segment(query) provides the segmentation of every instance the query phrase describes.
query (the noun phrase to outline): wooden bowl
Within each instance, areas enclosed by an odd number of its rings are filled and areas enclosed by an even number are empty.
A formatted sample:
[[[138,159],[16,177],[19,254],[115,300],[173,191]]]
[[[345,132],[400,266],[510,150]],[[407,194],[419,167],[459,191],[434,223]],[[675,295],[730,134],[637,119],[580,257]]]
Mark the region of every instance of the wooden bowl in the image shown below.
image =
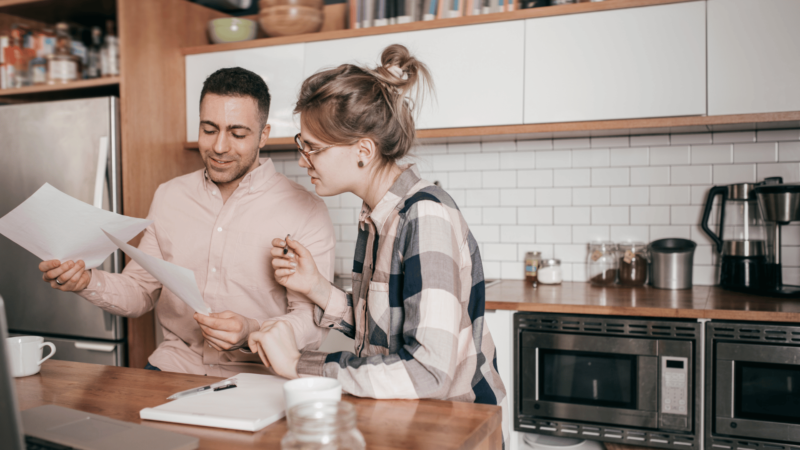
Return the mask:
[[[323,24],[323,20],[324,16],[322,11],[314,8],[302,6],[283,5],[270,7],[262,10],[259,15],[259,23],[266,34],[271,37],[289,36],[316,32],[320,30]]]
[[[324,0],[259,0],[259,6],[261,11],[267,8],[278,6],[302,6],[314,8],[319,10],[323,10],[324,6]]]

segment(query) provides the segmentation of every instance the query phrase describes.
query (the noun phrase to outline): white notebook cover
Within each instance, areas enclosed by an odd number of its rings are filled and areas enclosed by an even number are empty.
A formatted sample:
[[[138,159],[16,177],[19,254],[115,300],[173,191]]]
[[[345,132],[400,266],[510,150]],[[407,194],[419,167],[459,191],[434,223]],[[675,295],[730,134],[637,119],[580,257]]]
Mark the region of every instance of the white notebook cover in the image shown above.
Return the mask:
[[[274,376],[243,373],[235,376],[238,387],[216,392],[212,391],[180,399],[152,408],[145,408],[140,411],[140,419],[249,431],[257,431],[262,429],[285,416],[285,405],[283,384],[289,380]]]

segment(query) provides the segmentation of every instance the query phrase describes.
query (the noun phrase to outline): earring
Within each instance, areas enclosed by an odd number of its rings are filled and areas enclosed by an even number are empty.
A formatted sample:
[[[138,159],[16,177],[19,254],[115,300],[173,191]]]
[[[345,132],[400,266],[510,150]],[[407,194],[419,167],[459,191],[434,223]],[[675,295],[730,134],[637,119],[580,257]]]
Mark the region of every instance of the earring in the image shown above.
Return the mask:
[[[363,161],[358,161],[358,166],[359,168],[363,168],[364,166],[364,165]]]

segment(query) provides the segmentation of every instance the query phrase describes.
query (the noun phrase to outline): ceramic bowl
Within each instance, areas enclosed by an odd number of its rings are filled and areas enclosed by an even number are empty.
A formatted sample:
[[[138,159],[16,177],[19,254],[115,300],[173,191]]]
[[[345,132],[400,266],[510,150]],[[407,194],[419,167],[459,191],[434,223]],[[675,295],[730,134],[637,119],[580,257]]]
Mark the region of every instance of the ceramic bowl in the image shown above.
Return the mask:
[[[332,378],[320,377],[305,377],[289,381],[284,384],[284,392],[287,412],[292,407],[298,404],[310,401],[329,400],[340,401],[342,393],[342,384],[337,380]]]
[[[247,19],[235,18],[219,18],[209,21],[208,26],[208,32],[210,40],[216,44],[237,42],[255,39],[257,32],[257,25],[255,21]]]
[[[270,37],[289,36],[316,32],[320,30],[323,24],[323,20],[324,16],[322,11],[311,7],[287,5],[270,7],[262,10],[259,15],[259,23],[266,34]]]
[[[302,6],[314,8],[320,10],[324,9],[324,0],[260,0],[259,3],[260,10],[277,6]]]

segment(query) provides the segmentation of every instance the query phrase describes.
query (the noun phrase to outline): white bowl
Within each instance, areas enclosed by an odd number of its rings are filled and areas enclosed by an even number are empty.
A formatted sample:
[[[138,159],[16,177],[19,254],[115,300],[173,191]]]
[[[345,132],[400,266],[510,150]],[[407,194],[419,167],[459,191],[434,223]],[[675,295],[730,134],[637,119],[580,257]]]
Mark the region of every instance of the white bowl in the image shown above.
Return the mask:
[[[287,412],[292,407],[300,403],[309,401],[328,400],[341,401],[342,385],[338,380],[332,378],[318,377],[306,377],[289,381],[284,384],[284,392]]]

